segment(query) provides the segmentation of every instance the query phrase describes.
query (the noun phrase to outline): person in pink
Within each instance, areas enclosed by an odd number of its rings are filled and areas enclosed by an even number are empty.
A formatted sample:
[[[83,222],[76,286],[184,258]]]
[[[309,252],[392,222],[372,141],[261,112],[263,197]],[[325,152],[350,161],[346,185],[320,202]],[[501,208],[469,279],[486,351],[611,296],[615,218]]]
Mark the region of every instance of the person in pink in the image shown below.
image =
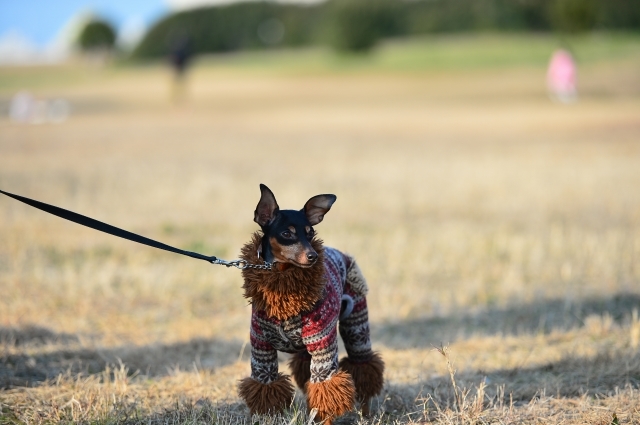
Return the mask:
[[[547,76],[547,84],[550,96],[552,100],[564,103],[571,103],[577,101],[576,76],[576,66],[572,56],[567,50],[561,49],[557,49],[553,54],[550,61]]]

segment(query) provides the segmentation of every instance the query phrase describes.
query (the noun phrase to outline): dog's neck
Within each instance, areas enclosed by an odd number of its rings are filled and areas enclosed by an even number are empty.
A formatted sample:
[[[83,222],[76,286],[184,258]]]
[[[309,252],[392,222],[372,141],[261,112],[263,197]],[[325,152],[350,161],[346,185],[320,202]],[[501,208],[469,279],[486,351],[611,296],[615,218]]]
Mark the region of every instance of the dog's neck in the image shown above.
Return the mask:
[[[277,263],[273,270],[260,270],[247,268],[242,271],[244,282],[243,288],[245,297],[251,300],[254,308],[265,311],[268,316],[283,320],[293,317],[310,310],[322,297],[325,284],[324,265],[324,253],[322,241],[318,239],[313,239],[310,244],[318,254],[318,260],[310,268],[302,268],[281,263]],[[258,255],[261,250],[262,235],[257,232],[252,235],[251,241],[244,245],[241,251],[240,258],[251,263],[262,263],[264,251]]]

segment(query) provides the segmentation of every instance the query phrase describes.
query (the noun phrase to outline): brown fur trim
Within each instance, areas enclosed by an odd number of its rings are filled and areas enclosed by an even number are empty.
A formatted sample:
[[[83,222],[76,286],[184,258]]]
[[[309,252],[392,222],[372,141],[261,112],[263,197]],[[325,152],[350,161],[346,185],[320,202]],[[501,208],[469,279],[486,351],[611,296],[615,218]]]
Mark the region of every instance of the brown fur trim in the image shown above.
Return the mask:
[[[371,359],[367,362],[361,363],[352,362],[349,358],[346,357],[340,360],[339,365],[341,369],[349,373],[353,378],[356,390],[358,401],[363,402],[367,402],[371,397],[375,396],[381,392],[383,387],[384,381],[383,375],[384,371],[384,363],[379,354],[374,352]]]
[[[278,379],[268,384],[263,384],[250,377],[245,378],[240,381],[238,387],[238,392],[240,396],[246,403],[250,410],[251,414],[266,414],[271,413],[273,414],[281,412],[292,403],[295,391],[288,376],[279,373]]]
[[[317,416],[319,420],[323,420],[327,419],[330,421],[334,418],[342,415],[353,408],[355,397],[355,389],[353,381],[350,375],[344,371],[339,371],[326,381],[316,383],[308,382],[306,388],[309,409],[317,408],[318,412]]]
[[[298,387],[304,392],[306,392],[306,384],[310,379],[310,372],[311,356],[306,353],[299,353],[293,355],[290,360],[289,365],[295,382]]]
[[[317,261],[310,268],[290,267],[284,270],[261,270],[249,268],[242,270],[244,281],[244,296],[252,301],[253,306],[259,310],[264,310],[268,316],[283,320],[296,316],[302,312],[311,310],[322,296],[325,284],[324,269],[324,254],[322,241],[315,238],[310,243],[318,255]],[[263,260],[258,258],[257,252],[261,242],[262,236],[258,231],[252,235],[252,240],[242,247],[240,258],[253,264],[264,264]]]

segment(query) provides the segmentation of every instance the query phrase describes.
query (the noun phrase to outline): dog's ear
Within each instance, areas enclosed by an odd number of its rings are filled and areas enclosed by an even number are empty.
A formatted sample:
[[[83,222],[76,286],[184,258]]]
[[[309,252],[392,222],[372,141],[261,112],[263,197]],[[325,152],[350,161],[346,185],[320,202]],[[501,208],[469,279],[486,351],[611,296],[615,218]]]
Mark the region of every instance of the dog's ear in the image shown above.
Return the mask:
[[[271,223],[275,218],[279,211],[279,207],[272,191],[266,186],[260,183],[261,197],[254,213],[254,221],[263,227]]]
[[[302,210],[306,216],[309,222],[312,226],[318,224],[323,220],[324,216],[330,209],[333,203],[336,201],[337,197],[332,194],[323,194],[312,197],[308,200]]]

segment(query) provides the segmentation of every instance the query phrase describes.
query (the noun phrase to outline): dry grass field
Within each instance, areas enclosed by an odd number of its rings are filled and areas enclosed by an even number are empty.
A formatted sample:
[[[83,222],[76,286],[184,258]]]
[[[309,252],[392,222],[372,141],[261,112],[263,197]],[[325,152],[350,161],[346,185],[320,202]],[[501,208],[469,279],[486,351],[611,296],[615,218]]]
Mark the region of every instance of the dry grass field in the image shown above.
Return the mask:
[[[282,208],[300,208],[311,195],[334,192],[339,199],[317,230],[326,243],[354,254],[369,280],[372,341],[387,363],[385,391],[375,402],[376,415],[367,423],[640,424],[640,37],[581,39],[574,45],[580,66],[580,102],[569,106],[551,103],[544,90],[545,63],[554,44],[552,38],[450,37],[386,45],[371,58],[334,58],[323,52],[250,53],[201,59],[189,77],[186,100],[177,105],[170,101],[170,74],[160,65],[92,67],[79,64],[49,68],[3,68],[0,73],[0,189],[61,206],[182,248],[232,259],[257,226],[252,220],[261,182],[272,188]],[[301,395],[284,417],[251,419],[236,395],[236,381],[249,373],[248,325],[250,308],[242,297],[240,272],[135,244],[66,222],[2,196],[0,205],[0,424],[34,423],[221,424],[306,424],[307,418]],[[11,95],[25,87],[44,100],[63,96],[73,105],[71,117],[62,124],[17,125],[5,117]],[[365,421],[353,413],[340,423]]]

